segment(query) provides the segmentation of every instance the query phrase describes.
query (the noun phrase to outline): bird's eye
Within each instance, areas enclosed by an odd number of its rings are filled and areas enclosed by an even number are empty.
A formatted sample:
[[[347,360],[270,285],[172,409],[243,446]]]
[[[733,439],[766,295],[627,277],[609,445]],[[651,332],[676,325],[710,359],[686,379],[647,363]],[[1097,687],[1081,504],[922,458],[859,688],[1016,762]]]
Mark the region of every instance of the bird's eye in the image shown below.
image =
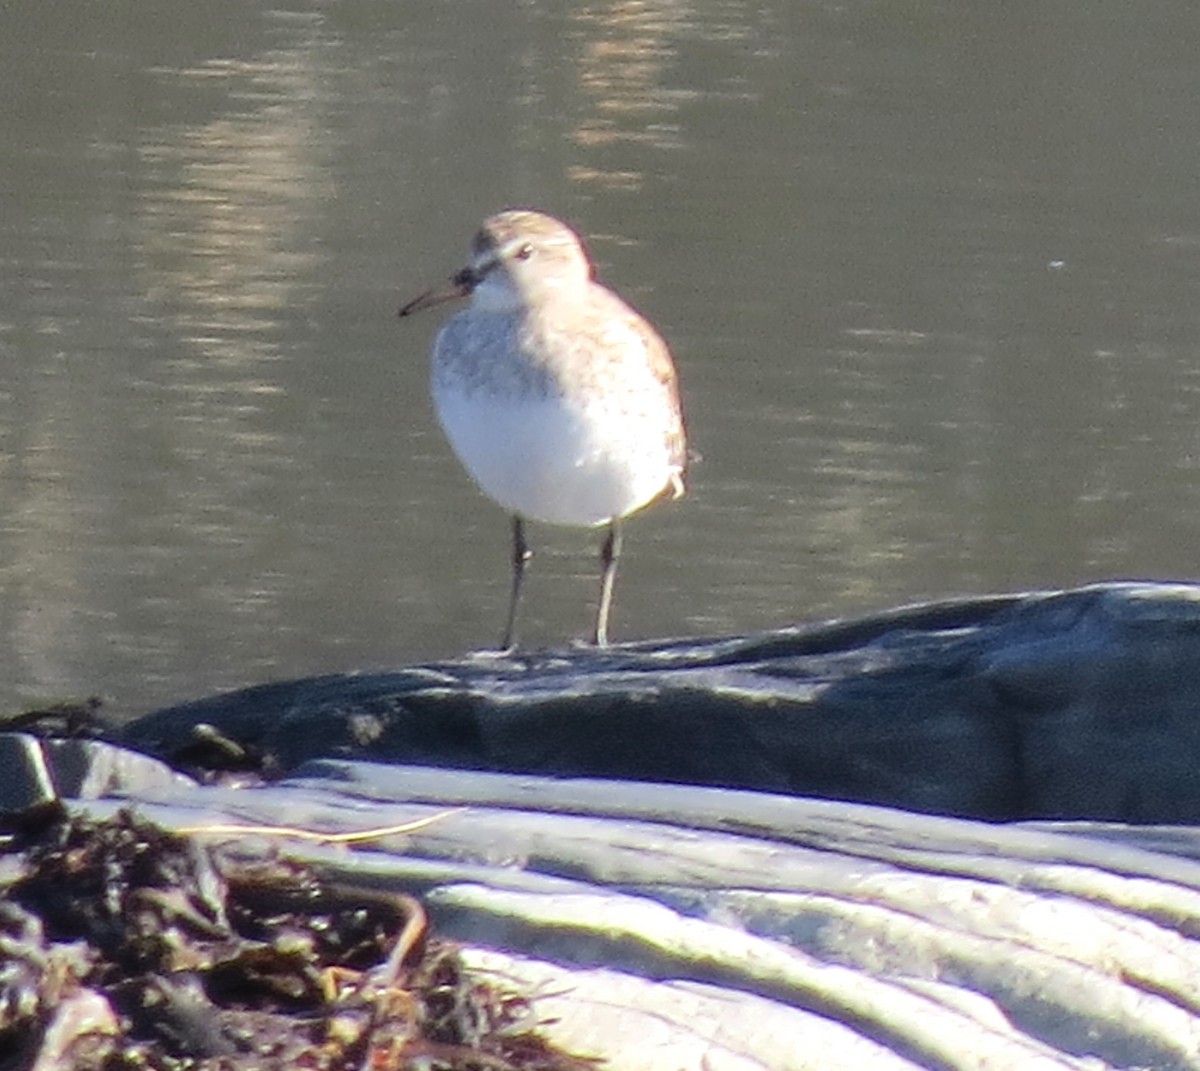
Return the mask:
[[[534,251],[532,244],[527,243],[518,249],[515,255],[517,259],[524,261],[530,259]]]

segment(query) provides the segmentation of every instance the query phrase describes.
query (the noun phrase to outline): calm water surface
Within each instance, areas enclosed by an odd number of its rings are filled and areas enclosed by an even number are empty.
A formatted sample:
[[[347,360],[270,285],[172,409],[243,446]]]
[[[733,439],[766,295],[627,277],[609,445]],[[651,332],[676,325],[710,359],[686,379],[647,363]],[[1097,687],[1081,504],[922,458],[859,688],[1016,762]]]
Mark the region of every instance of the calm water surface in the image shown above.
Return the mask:
[[[409,663],[495,642],[507,592],[507,520],[463,476],[433,422],[426,389],[428,347],[441,317],[396,321],[398,303],[456,269],[478,220],[506,204],[538,205],[586,232],[601,275],[660,326],[678,356],[694,442],[702,454],[687,499],[631,523],[614,627],[619,638],[750,630],[942,595],[1060,585],[1111,577],[1193,577],[1200,569],[1200,33],[1192,2],[1007,5],[927,2],[496,2],[146,3],[14,3],[0,17],[0,683],[0,710],[98,692],[123,714],[258,680]],[[535,645],[586,635],[590,623],[597,538],[590,533],[538,528],[524,634]]]

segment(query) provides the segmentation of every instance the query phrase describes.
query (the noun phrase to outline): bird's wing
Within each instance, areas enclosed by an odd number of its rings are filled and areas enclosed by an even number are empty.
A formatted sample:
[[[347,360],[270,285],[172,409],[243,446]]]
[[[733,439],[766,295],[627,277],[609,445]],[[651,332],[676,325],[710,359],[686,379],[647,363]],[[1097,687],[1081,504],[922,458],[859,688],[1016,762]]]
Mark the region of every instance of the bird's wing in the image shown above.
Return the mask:
[[[609,352],[622,355],[618,360],[637,366],[657,384],[669,411],[677,415],[674,426],[668,434],[668,446],[672,466],[677,465],[680,479],[685,472],[688,459],[686,425],[675,363],[665,340],[646,319],[615,294],[597,285],[606,296],[597,303],[597,311],[607,322],[607,331],[621,334],[626,344],[613,346]],[[674,488],[676,498],[682,492],[682,485]]]

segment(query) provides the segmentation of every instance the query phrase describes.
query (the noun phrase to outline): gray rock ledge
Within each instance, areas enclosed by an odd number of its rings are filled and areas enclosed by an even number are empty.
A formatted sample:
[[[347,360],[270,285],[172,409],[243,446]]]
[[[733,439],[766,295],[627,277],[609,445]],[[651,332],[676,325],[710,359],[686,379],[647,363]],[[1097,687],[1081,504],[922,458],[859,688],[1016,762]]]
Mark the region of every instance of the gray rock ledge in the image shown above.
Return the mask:
[[[990,819],[1083,819],[1187,824],[1200,821],[1200,584],[1104,583],[1069,591],[1038,592],[928,603],[855,619],[796,626],[744,637],[627,643],[604,651],[578,649],[468,658],[389,672],[327,676],[255,687],[158,711],[126,727],[121,742],[167,759],[179,752],[199,722],[273,757],[284,771],[323,756],[489,771],[691,784],[882,804],[914,811]]]
[[[1200,868],[1196,830],[1153,829],[1145,847],[1139,828],[1094,824],[1064,831],[919,815],[871,806],[688,786],[547,778],[320,759],[282,782],[250,788],[159,786],[140,795],[135,809],[164,828],[188,828],[230,862],[301,857],[338,885],[404,891],[423,899],[438,933],[462,943],[470,967],[528,992],[532,1013],[558,1045],[625,1071],[1036,1071],[1196,1071],[1200,1066]],[[279,824],[335,832],[394,825],[440,815],[415,833],[382,837],[353,849],[196,828],[209,823]],[[124,803],[89,800],[71,809],[102,818]],[[1179,855],[1153,850],[1170,841]]]

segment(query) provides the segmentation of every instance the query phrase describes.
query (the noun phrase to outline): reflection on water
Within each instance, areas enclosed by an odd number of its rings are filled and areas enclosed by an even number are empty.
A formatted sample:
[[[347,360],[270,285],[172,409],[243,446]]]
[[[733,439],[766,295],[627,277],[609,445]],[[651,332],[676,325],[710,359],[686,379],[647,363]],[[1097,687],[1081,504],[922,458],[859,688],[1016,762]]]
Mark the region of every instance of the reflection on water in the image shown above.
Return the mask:
[[[587,234],[602,275],[665,331],[680,364],[694,441],[703,454],[688,499],[632,523],[614,625],[618,637],[750,629],[947,593],[1064,584],[1111,576],[1192,576],[1200,508],[1196,298],[1200,267],[1197,90],[1189,5],[1173,0],[1150,11],[948,7],[922,0],[896,5],[693,2],[341,4],[298,15],[252,1],[193,7],[157,0],[127,13],[88,5],[71,24],[38,4],[11,13],[0,51],[5,212],[0,224],[0,696],[5,706],[99,690],[128,711],[263,679],[456,654],[493,637],[506,597],[506,521],[462,475],[433,423],[426,396],[427,349],[437,323],[396,323],[399,297],[458,264],[478,219],[507,204],[534,204],[572,220]],[[594,584],[594,535],[536,528],[527,636],[547,643],[586,633]]]

